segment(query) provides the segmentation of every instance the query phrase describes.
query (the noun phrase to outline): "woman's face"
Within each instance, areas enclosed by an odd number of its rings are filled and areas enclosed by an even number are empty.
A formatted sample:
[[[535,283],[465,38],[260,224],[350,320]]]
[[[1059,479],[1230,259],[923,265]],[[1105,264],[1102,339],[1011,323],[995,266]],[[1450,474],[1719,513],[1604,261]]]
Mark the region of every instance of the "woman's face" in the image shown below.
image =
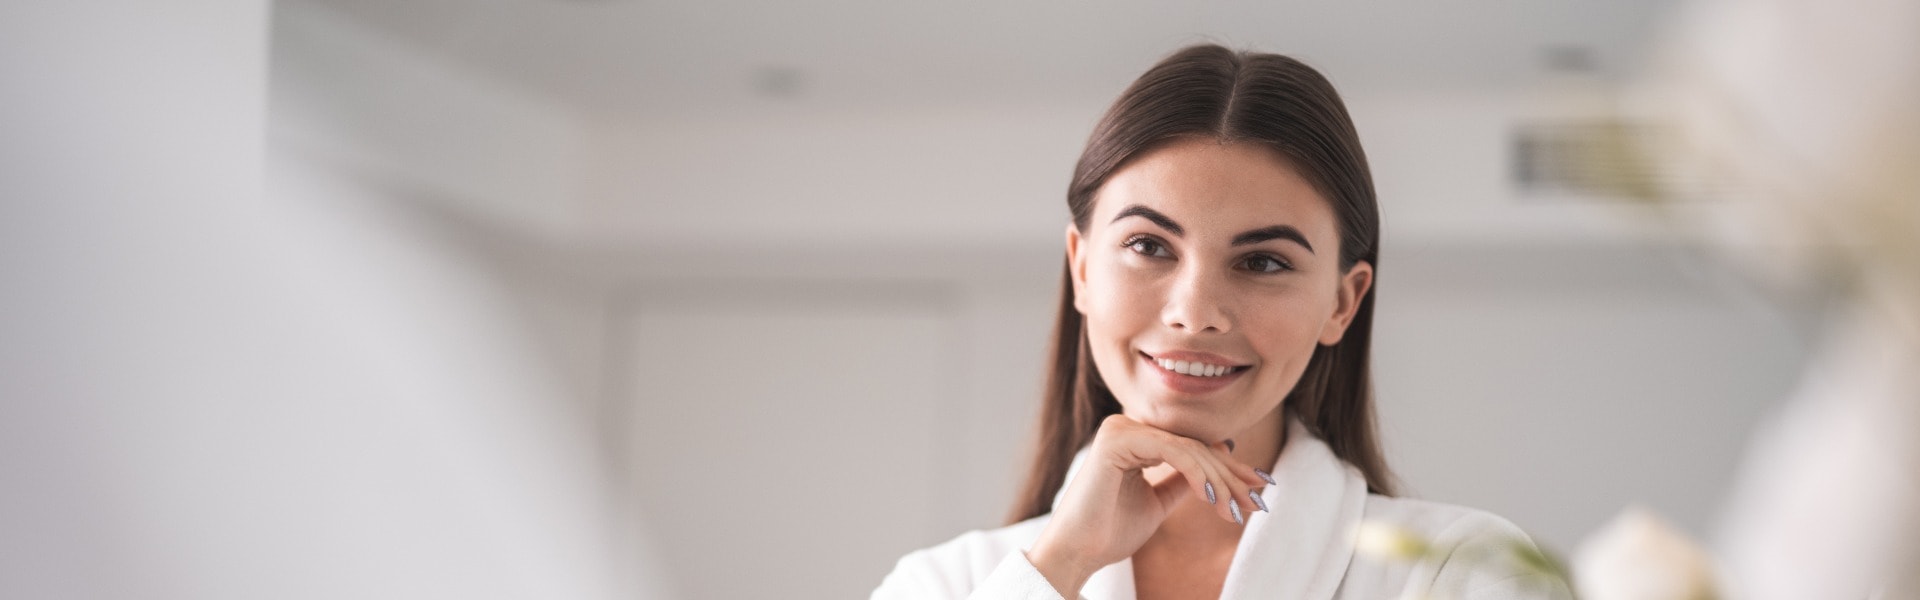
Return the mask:
[[[1111,175],[1097,193],[1086,232],[1068,225],[1067,243],[1077,310],[1085,316],[1092,359],[1129,418],[1211,443],[1230,437],[1275,412],[1302,374],[1316,347],[1338,343],[1371,282],[1372,266],[1363,262],[1344,272],[1339,268],[1339,234],[1331,205],[1278,152],[1257,143],[1222,144],[1212,139],[1181,140],[1136,157]]]

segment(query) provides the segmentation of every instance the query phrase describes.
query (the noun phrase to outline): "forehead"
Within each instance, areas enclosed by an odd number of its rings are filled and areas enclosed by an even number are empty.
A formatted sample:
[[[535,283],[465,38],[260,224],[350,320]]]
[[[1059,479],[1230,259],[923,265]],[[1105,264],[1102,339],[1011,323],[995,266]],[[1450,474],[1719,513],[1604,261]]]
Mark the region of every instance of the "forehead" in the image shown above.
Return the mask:
[[[1247,228],[1281,224],[1291,225],[1316,238],[1333,236],[1334,225],[1331,205],[1281,153],[1263,144],[1251,142],[1221,143],[1212,139],[1183,139],[1141,154],[1114,172],[1096,193],[1092,227],[1098,228],[1127,206],[1139,204],[1163,212],[1193,233],[1221,228],[1220,234],[1231,235]]]

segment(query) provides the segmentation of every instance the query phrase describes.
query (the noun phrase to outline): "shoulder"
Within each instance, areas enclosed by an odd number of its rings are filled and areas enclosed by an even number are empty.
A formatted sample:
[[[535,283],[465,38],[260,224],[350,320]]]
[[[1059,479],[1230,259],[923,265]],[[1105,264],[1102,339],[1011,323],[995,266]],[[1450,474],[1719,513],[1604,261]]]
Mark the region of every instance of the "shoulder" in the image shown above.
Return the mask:
[[[1571,598],[1563,583],[1542,577],[1530,557],[1540,555],[1537,547],[1523,529],[1507,519],[1485,510],[1427,500],[1369,495],[1365,511],[1365,521],[1395,527],[1426,542],[1429,551],[1418,563],[1395,566],[1377,564],[1378,560],[1356,556],[1353,569],[1399,571],[1411,588],[1421,588],[1463,598]]]
[[[1434,544],[1439,545],[1485,539],[1518,539],[1531,545],[1531,539],[1514,523],[1490,512],[1474,508],[1420,499],[1381,496],[1369,494],[1364,512],[1366,519],[1393,525],[1420,536]]]
[[[892,572],[886,576],[874,597],[881,597],[886,590],[908,592],[910,597],[947,597],[964,598],[994,571],[1010,553],[1025,550],[1036,540],[1050,515],[1044,515],[996,529],[968,531],[938,545],[913,551],[898,560]]]

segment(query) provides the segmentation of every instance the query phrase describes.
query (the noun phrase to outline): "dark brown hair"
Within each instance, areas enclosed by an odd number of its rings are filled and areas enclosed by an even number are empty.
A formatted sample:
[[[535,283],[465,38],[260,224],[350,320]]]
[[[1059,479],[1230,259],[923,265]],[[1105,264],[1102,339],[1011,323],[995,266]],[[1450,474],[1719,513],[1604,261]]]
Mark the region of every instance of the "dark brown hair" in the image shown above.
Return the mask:
[[[1077,164],[1066,198],[1075,223],[1084,233],[1092,212],[1096,192],[1108,177],[1131,159],[1177,139],[1199,137],[1264,145],[1280,152],[1331,203],[1340,232],[1340,267],[1345,270],[1364,260],[1378,267],[1379,216],[1371,176],[1354,127],[1337,92],[1320,73],[1296,60],[1282,55],[1234,51],[1211,44],[1184,48],[1155,65],[1126,89],[1097,125]],[[1048,513],[1075,453],[1091,440],[1103,418],[1122,412],[1119,404],[1105,385],[1090,357],[1083,316],[1076,310],[1070,272],[1063,270],[1062,291],[1039,427],[1039,438],[1032,470],[1010,516],[1012,523]],[[1370,287],[1339,344],[1318,347],[1283,406],[1338,456],[1364,473],[1370,492],[1391,495],[1394,485],[1378,443],[1372,404],[1369,350],[1374,293]]]

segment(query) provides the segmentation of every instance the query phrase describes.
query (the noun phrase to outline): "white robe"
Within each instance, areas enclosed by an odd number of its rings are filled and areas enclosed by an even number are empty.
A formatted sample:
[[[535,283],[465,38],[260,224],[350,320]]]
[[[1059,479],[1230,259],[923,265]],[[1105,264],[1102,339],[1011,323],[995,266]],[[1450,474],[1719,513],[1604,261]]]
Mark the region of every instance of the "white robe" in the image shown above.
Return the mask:
[[[1261,598],[1295,600],[1423,598],[1494,599],[1571,598],[1563,585],[1543,586],[1511,560],[1453,559],[1492,551],[1511,540],[1532,543],[1514,524],[1484,511],[1439,503],[1369,494],[1361,472],[1337,458],[1325,443],[1309,434],[1297,421],[1289,420],[1289,441],[1270,472],[1278,483],[1265,487],[1261,495],[1273,512],[1251,512],[1227,574],[1220,598],[1234,600]],[[1023,554],[1038,537],[1050,514],[1000,528],[971,531],[945,543],[905,555],[872,595],[875,600],[938,598],[1060,600],[1060,596]],[[1417,563],[1355,555],[1356,532],[1362,520],[1396,525],[1431,541],[1444,558]],[[1101,568],[1084,585],[1080,597],[1090,600],[1134,600],[1135,592],[1130,558]],[[1065,477],[1070,482],[1087,453],[1082,449]]]

